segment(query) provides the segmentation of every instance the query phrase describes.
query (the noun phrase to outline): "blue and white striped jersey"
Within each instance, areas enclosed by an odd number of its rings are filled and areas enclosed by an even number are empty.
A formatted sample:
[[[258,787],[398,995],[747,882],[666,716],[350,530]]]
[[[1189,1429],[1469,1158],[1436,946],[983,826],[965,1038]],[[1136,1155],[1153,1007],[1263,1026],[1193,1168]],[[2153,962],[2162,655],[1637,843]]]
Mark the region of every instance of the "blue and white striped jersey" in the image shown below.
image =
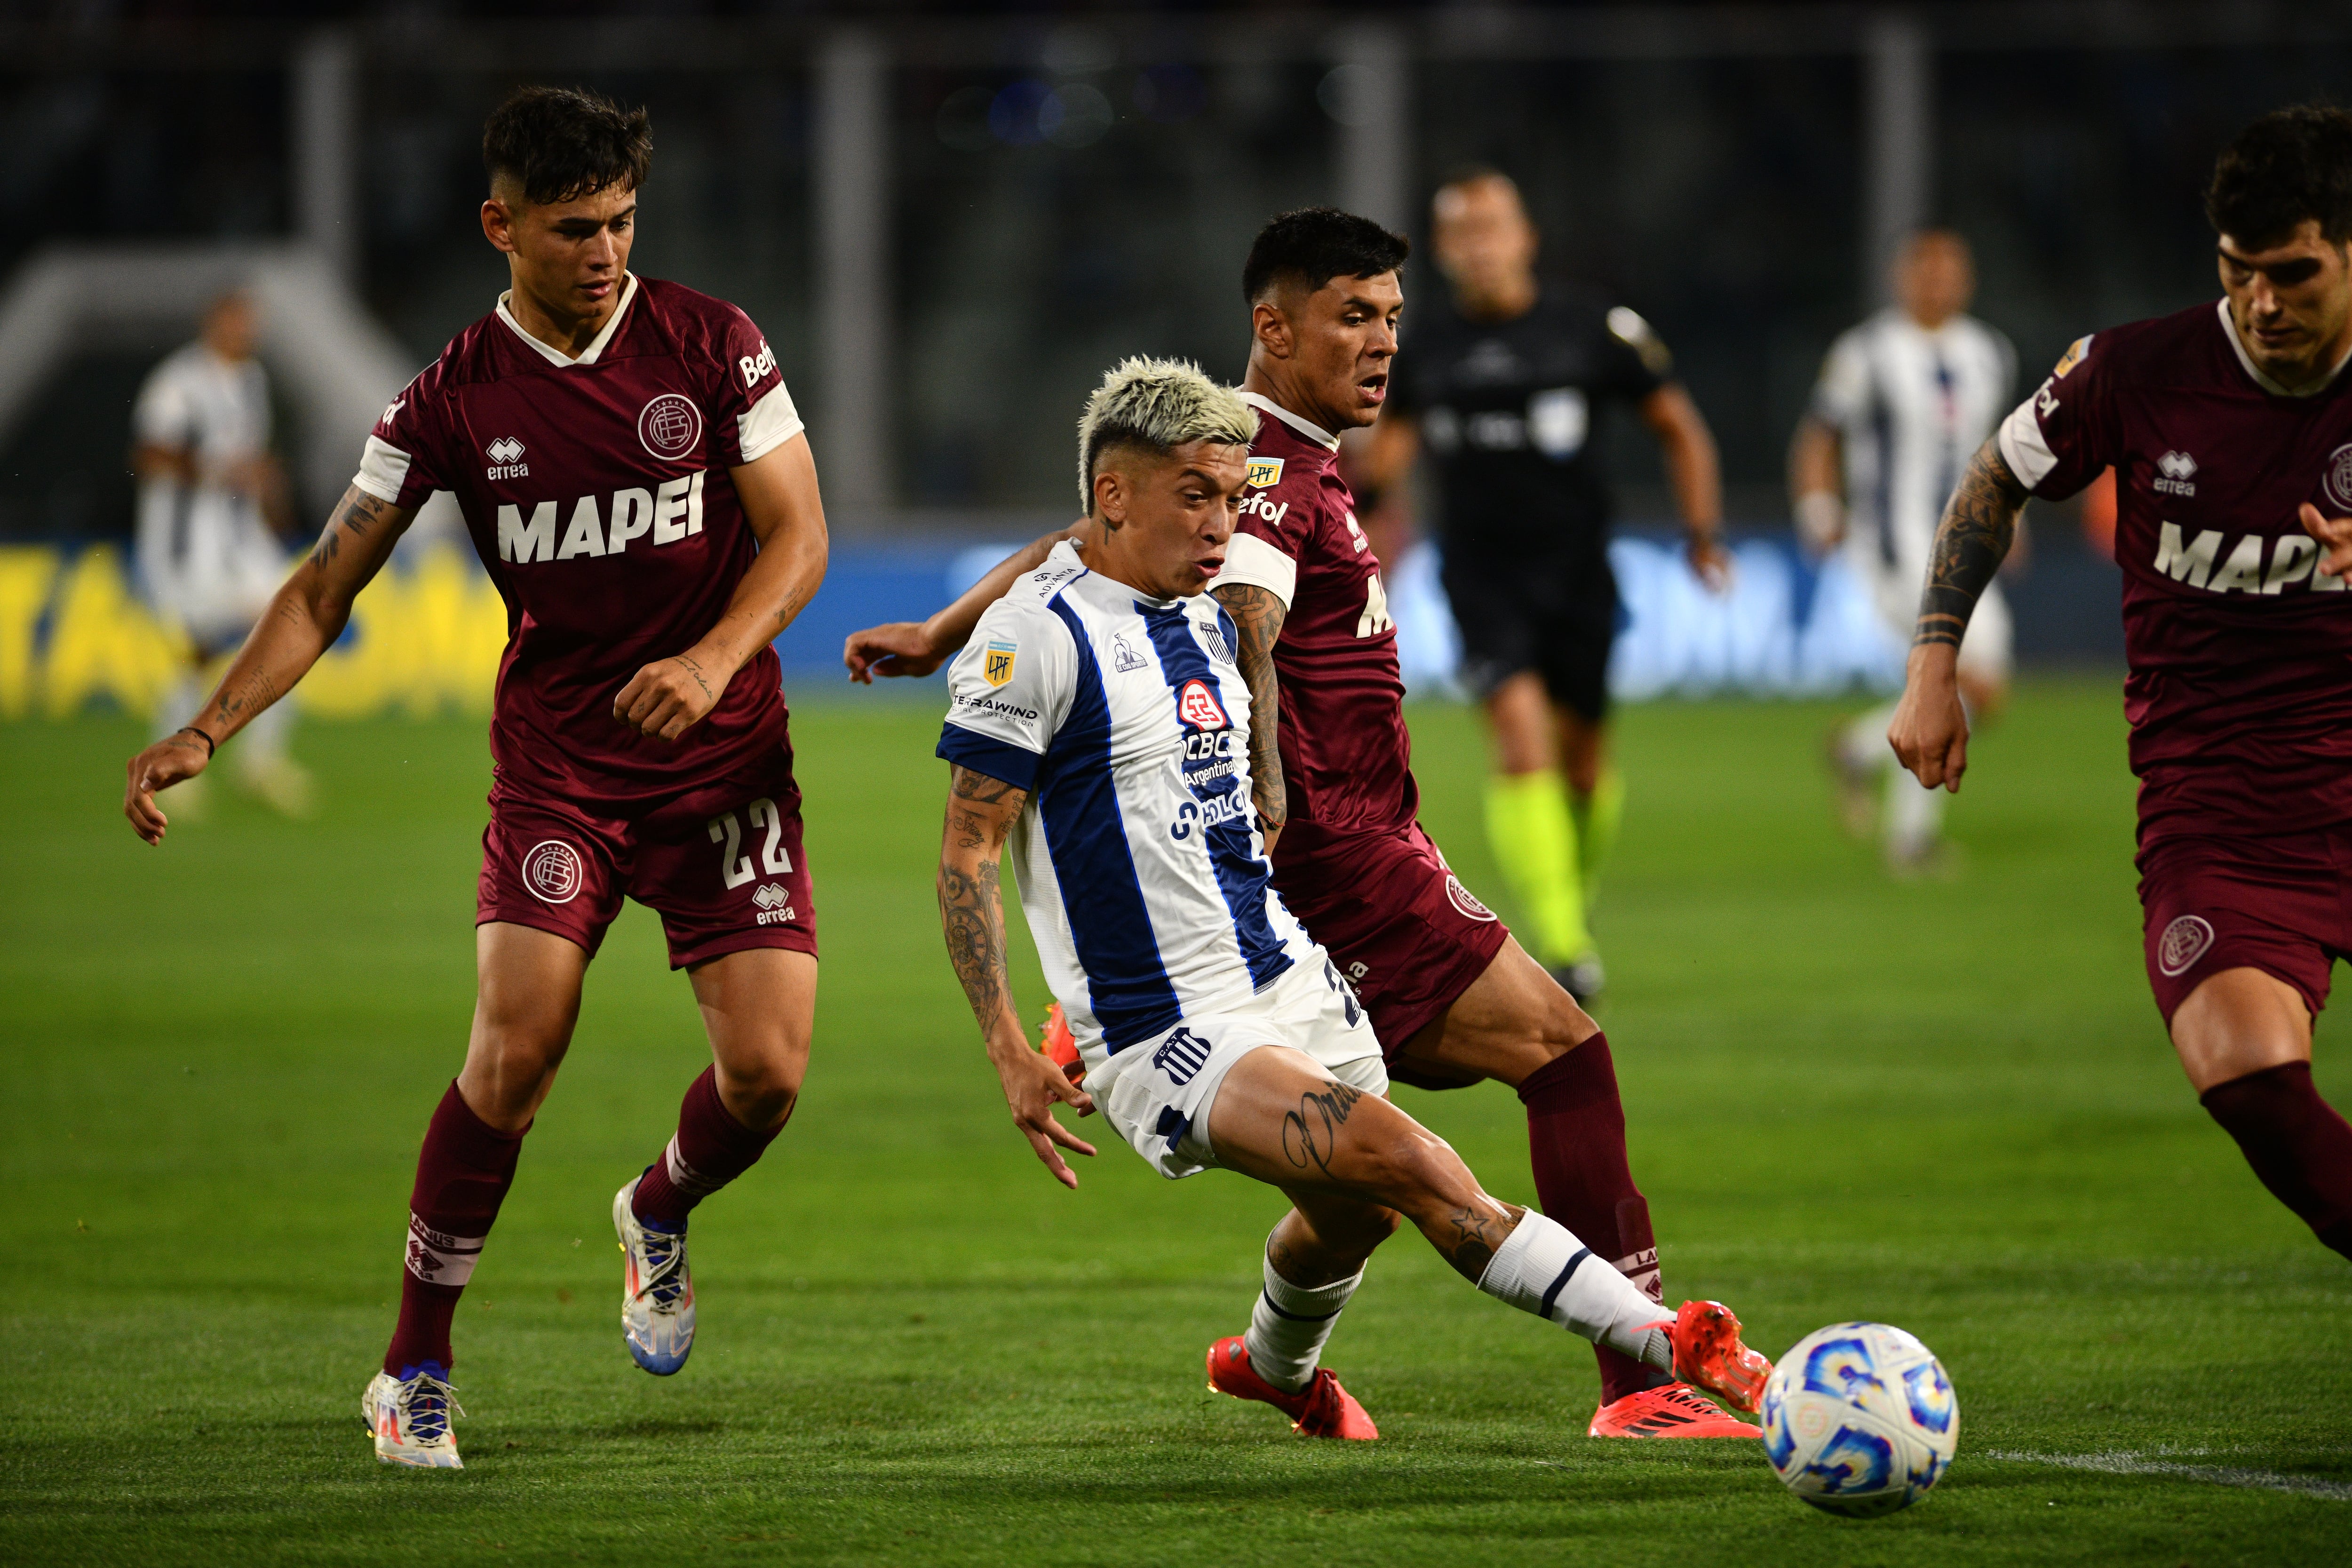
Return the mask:
[[[1098,1038],[1111,1053],[1255,994],[1317,950],[1269,887],[1271,872],[1255,821],[1248,766],[1249,692],[1234,661],[1235,627],[1212,597],[1159,601],[1090,571],[1065,548],[986,612],[950,671],[950,705],[938,755],[1030,792],[1008,847],[1048,982],[1082,1047]]]

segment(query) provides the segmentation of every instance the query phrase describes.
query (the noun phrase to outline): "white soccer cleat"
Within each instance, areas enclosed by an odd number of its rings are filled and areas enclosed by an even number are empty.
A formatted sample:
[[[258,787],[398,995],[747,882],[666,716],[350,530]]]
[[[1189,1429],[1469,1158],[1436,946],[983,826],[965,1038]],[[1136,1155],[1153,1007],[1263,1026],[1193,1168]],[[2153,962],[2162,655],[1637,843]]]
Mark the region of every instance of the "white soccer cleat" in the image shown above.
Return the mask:
[[[379,1371],[362,1394],[362,1414],[373,1434],[376,1456],[382,1462],[416,1468],[463,1468],[463,1464],[454,1440],[452,1419],[465,1415],[439,1368],[427,1364],[405,1381]]]
[[[640,1177],[624,1185],[614,1199],[614,1220],[625,1259],[625,1284],[622,1317],[626,1345],[638,1366],[656,1375],[671,1375],[682,1368],[691,1350],[696,1326],[695,1302],[684,1235],[646,1228],[634,1215],[632,1203]]]

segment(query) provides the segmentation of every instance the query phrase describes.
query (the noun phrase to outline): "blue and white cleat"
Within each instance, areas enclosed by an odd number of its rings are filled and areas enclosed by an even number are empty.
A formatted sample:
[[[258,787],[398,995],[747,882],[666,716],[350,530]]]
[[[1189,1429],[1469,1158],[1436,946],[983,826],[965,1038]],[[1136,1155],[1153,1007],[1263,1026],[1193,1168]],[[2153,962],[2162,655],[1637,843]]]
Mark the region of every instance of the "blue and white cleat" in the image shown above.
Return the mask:
[[[428,1363],[404,1380],[379,1371],[362,1395],[362,1414],[373,1434],[376,1456],[382,1462],[415,1468],[463,1468],[451,1427],[452,1419],[465,1415],[441,1367]]]
[[[637,1364],[651,1374],[667,1376],[682,1369],[691,1351],[696,1325],[695,1300],[688,1261],[685,1235],[647,1227],[635,1217],[632,1204],[640,1178],[625,1184],[614,1199],[614,1219],[625,1261],[625,1289],[622,1318],[626,1345]]]

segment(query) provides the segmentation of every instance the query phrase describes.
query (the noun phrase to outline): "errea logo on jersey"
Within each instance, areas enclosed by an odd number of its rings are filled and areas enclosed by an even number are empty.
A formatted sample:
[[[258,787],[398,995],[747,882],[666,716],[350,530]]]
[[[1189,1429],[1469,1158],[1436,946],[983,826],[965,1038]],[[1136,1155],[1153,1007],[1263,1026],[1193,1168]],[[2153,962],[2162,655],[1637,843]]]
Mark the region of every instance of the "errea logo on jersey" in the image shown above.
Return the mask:
[[[520,442],[509,437],[500,437],[488,444],[485,450],[492,463],[486,470],[486,479],[493,481],[528,477],[529,466],[519,461],[526,449]]]
[[[2188,497],[2196,495],[2196,487],[2191,480],[2199,467],[2194,458],[2186,452],[2168,450],[2156,462],[2158,475],[2152,482],[2152,488],[2158,492]]]
[[[741,356],[738,362],[739,369],[744,379],[747,389],[756,385],[763,378],[776,370],[776,361],[772,350],[763,339],[757,355]]]

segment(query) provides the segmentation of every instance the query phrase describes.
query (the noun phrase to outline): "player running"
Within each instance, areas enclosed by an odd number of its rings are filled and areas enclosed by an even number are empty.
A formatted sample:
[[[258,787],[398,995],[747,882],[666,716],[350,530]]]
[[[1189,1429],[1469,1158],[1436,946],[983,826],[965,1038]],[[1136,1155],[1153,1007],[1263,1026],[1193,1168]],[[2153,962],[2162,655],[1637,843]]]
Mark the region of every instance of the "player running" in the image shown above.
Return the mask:
[[[1419,825],[1395,639],[1379,568],[1337,468],[1338,429],[1368,425],[1380,411],[1395,348],[1406,240],[1363,218],[1321,207],[1279,216],[1255,239],[1243,271],[1254,340],[1243,401],[1255,411],[1256,429],[1236,531],[1212,591],[1236,624],[1238,667],[1250,689],[1253,800],[1283,901],[1337,961],[1363,1000],[1393,1079],[1433,1089],[1495,1080],[1513,1087],[1528,1108],[1533,1179],[1544,1209],[1658,1301],[1664,1293],[1648,1209],[1628,1167],[1622,1103],[1606,1035],[1454,875]],[[984,609],[1023,575],[1049,565],[1075,569],[1098,532],[1094,521],[1035,542],[931,619],[854,633],[844,651],[853,677],[927,673],[967,637]],[[1596,1346],[1602,1387],[1591,1436],[1756,1436],[1756,1430],[1658,1369],[1603,1343]]]
[[[1405,481],[1419,454],[1433,464],[1445,588],[1464,643],[1463,679],[1482,701],[1492,732],[1496,770],[1487,785],[1485,816],[1493,856],[1516,894],[1533,955],[1587,1005],[1604,984],[1588,915],[1622,814],[1624,784],[1607,756],[1608,668],[1621,611],[1608,550],[1612,505],[1599,439],[1613,407],[1630,407],[1654,437],[1686,530],[1690,564],[1713,587],[1726,584],[1729,562],[1718,541],[1722,500],[1715,442],[1662,342],[1637,312],[1585,291],[1539,286],[1535,266],[1539,238],[1515,184],[1497,169],[1469,168],[1437,189],[1432,206],[1432,245],[1453,297],[1421,312],[1405,342],[1365,461],[1364,510]]]
[[[2352,398],[2342,373],[2352,353],[2352,113],[2300,107],[2269,114],[2244,130],[2219,158],[2205,205],[2217,236],[2222,300],[2082,338],[1975,456],[1938,528],[1891,744],[1923,785],[1959,788],[1969,732],[1955,652],[2011,540],[2027,495],[2062,500],[2116,469],[2132,769],[2138,777],[2138,863],[2148,979],[2184,1069],[2208,1111],[2236,1141],[2260,1180],[2330,1247],[2352,1258],[2352,1127],[2315,1091],[2310,1069],[2313,1020],[2328,997],[2331,961],[2352,952],[2344,886],[2352,854]]]
[[[1104,1112],[1129,1146],[1170,1179],[1221,1165],[1280,1188],[1295,1205],[1271,1234],[1248,1331],[1209,1348],[1211,1386],[1276,1405],[1307,1435],[1372,1439],[1376,1426],[1318,1358],[1372,1251],[1406,1217],[1479,1289],[1752,1411],[1769,1365],[1738,1342],[1738,1320],[1717,1303],[1689,1301],[1673,1317],[1553,1219],[1490,1198],[1450,1148],[1387,1101],[1381,1047],[1345,980],[1276,897],[1251,807],[1252,695],[1236,661],[1237,625],[1200,590],[1228,563],[1258,424],[1242,399],[1187,365],[1136,359],[1113,373],[1089,401],[1081,427],[1081,477],[1097,528],[1084,565],[1057,562],[989,606],[950,674],[951,704],[937,752],[953,765],[937,887],[947,944],[1019,1128],[1058,1181],[1077,1184],[1060,1151],[1095,1152],[1050,1114],[1056,1101]],[[1032,931],[1087,1069],[1083,1090],[1025,1041],[1007,975],[999,861],[1010,847]]]
[[[688,1091],[669,1145],[613,1203],[624,1258],[624,1337],[637,1365],[667,1375],[686,1363],[696,1325],[685,1238],[691,1208],[753,1164],[790,1115],[806,1066],[817,973],[814,915],[774,637],[817,591],[827,551],[817,479],[801,422],[761,333],[735,306],[628,271],[637,200],[650,164],[648,120],[584,92],[525,88],[486,123],[484,233],[509,260],[511,289],[387,408],[317,549],[279,592],[194,723],[131,760],[125,813],[151,844],[168,827],[154,794],[203,772],[216,748],[289,690],[341,630],[352,604],[432,490],[452,490],[510,616],[491,731],[495,769],[478,898],[478,997],[464,1068],[430,1118],[415,1175],[398,1326],[362,1405],[384,1462],[454,1469],[451,1318],[515,1173],[518,1152],[572,1038],[584,972],[625,894],[660,911],[673,966],[688,970],[714,1058]]]
[[[1801,537],[1817,552],[1843,545],[1844,560],[1897,638],[1909,634],[1936,526],[1970,455],[1990,437],[2013,394],[2016,355],[2005,335],[1965,312],[1975,286],[1971,258],[1964,239],[1946,229],[1913,235],[1894,268],[1895,303],[1841,335],[1832,345],[1792,443],[1789,462],[1792,508]],[[1843,725],[1830,739],[1830,759],[1849,831],[1866,837],[1876,814],[1889,870],[1905,877],[1934,868],[1941,855],[1942,795],[1907,775],[1885,750],[1885,736],[1895,709],[1891,701]],[[1989,718],[2004,704],[2011,658],[2011,622],[1998,584],[1992,584],[1977,605],[1958,660],[1958,680],[1972,716]],[[1885,809],[1874,815],[1870,796],[1884,773]]]

